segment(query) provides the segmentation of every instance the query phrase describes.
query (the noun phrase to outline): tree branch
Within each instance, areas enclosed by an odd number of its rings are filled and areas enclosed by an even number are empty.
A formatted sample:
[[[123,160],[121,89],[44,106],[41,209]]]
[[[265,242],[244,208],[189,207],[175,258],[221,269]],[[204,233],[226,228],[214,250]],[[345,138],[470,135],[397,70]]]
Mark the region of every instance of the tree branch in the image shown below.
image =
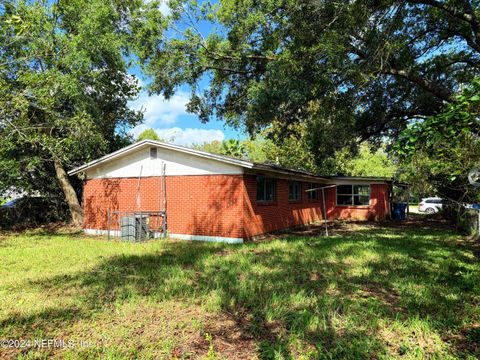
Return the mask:
[[[386,67],[386,68],[382,66],[379,70],[379,73],[389,75],[402,77],[419,86],[426,91],[447,102],[452,102],[453,98],[450,90],[441,87],[437,84],[432,81],[422,77],[408,70],[402,69],[398,69],[390,67]],[[354,53],[362,59],[366,61],[370,61],[368,54],[363,51],[352,46],[352,52]]]
[[[386,68],[382,70],[381,69],[381,73],[395,76],[399,76],[404,78],[416,84],[425,90],[431,93],[441,99],[447,102],[452,102],[453,98],[451,92],[445,88],[441,88],[439,85],[434,83],[434,82],[417,75],[407,70],[401,69],[390,68]]]
[[[474,14],[467,13],[458,9],[447,5],[437,0],[406,0],[407,3],[416,4],[420,4],[435,7],[442,10],[459,19],[467,22],[472,25],[476,22]]]
[[[445,4],[437,0],[406,0],[407,3],[416,4],[420,4],[424,5],[431,6],[444,11],[454,17],[470,24],[472,28],[475,37],[475,41],[471,41],[469,45],[477,51],[480,52],[480,24],[476,16],[475,11],[468,0],[464,1],[464,11],[460,10],[459,9]]]

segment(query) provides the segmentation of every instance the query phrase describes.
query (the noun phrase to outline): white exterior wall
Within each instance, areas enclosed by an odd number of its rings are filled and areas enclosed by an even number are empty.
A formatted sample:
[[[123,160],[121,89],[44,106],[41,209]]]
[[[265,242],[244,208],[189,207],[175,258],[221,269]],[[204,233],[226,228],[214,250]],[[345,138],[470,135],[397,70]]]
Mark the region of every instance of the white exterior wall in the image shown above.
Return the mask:
[[[239,166],[233,165],[206,158],[168,149],[157,147],[157,159],[150,159],[150,147],[142,147],[131,153],[98,165],[86,170],[86,179],[105,178],[139,177],[141,172],[141,177],[156,176],[161,176],[161,166],[162,162],[166,163],[166,176],[181,175],[204,175],[227,174],[243,174],[243,169]]]

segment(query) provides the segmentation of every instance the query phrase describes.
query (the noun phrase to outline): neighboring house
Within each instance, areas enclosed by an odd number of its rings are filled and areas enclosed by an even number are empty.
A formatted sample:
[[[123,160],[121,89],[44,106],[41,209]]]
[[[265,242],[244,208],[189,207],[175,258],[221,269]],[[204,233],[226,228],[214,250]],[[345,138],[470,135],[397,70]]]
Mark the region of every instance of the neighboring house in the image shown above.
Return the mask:
[[[240,242],[268,232],[316,222],[324,218],[322,191],[305,191],[324,187],[327,219],[381,220],[390,216],[390,196],[391,180],[383,178],[341,177],[324,177],[301,171],[286,169],[275,165],[259,164],[150,140],[143,140],[70,171],[69,175],[84,173],[83,207],[85,232],[91,234],[106,234],[111,211],[157,211],[163,208],[163,183],[166,183],[166,211],[168,219],[167,230],[170,237],[197,240]],[[162,168],[165,163],[165,178],[162,177]]]

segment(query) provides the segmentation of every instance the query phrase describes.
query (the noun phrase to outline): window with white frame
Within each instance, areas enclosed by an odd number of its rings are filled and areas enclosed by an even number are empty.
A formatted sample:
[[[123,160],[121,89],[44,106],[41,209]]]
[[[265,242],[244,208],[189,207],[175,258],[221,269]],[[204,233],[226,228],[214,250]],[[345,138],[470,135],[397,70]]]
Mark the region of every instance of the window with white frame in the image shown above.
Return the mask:
[[[301,199],[301,184],[300,182],[292,181],[293,182],[289,182],[289,201],[300,201]]]
[[[368,206],[370,202],[370,185],[336,185],[336,199],[337,205],[344,206]]]

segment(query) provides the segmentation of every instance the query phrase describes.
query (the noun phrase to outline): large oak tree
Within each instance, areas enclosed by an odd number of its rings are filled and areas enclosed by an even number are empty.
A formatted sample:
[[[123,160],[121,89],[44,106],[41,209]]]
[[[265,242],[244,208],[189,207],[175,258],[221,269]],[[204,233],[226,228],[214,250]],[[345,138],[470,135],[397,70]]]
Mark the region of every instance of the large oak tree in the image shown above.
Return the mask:
[[[78,225],[82,222],[82,212],[75,187],[65,170],[125,145],[126,137],[122,131],[138,123],[142,118],[140,113],[130,110],[127,104],[139,91],[138,82],[127,73],[131,62],[135,34],[142,30],[148,31],[148,24],[154,24],[155,29],[161,25],[162,17],[154,1],[147,4],[139,0],[90,0],[46,1],[6,0],[0,4],[0,194],[7,188],[13,188],[46,194],[63,193],[68,204],[73,222]]]
[[[333,1],[329,0],[224,0],[217,3],[186,1],[171,2],[175,19],[170,28],[169,37],[151,39],[149,51],[142,54],[146,71],[154,77],[151,91],[170,96],[180,85],[189,84],[193,90],[188,108],[206,121],[214,115],[231,124],[244,127],[252,134],[274,123],[278,138],[285,134],[294,132],[297,124],[308,127],[308,144],[319,162],[338,149],[357,139],[380,139],[386,136],[395,136],[412,120],[436,114],[468,82],[480,72],[480,29],[478,0]]]

